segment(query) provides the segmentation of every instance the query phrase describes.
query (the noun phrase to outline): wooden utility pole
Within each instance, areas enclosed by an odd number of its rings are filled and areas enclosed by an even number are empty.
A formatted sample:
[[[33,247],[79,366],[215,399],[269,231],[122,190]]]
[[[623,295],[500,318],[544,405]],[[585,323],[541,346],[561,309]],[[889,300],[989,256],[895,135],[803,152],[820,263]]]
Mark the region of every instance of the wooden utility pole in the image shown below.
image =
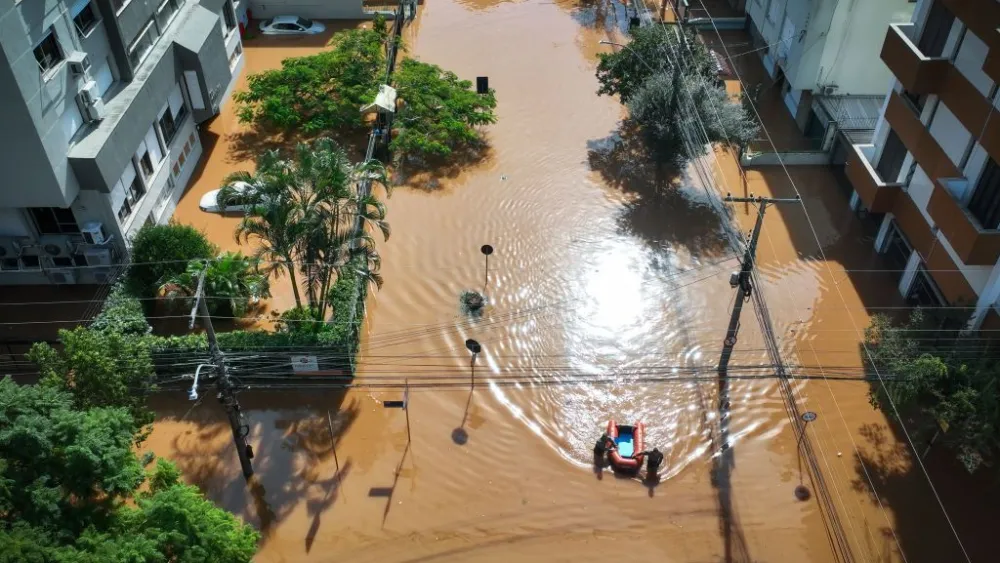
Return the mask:
[[[225,409],[230,423],[234,441],[244,477],[248,480],[253,474],[253,469],[251,461],[253,454],[252,448],[247,442],[247,437],[249,433],[249,426],[243,422],[239,403],[229,378],[224,355],[219,348],[216,336],[206,301],[203,297],[204,284],[208,263],[200,275],[195,297],[195,304],[192,309],[190,326],[193,328],[196,315],[199,314],[205,327],[212,361],[216,369],[217,397]]]
[[[738,290],[719,363],[718,372],[721,379],[728,375],[728,365],[737,340],[741,313],[744,302],[749,299],[752,291],[751,274],[754,265],[756,250],[766,208],[769,204],[782,203],[797,203],[801,202],[800,198],[768,198],[752,195],[747,198],[735,198],[728,194],[723,200],[727,202],[756,204],[758,213],[755,225],[746,247],[740,271],[732,275],[730,279],[730,285]]]

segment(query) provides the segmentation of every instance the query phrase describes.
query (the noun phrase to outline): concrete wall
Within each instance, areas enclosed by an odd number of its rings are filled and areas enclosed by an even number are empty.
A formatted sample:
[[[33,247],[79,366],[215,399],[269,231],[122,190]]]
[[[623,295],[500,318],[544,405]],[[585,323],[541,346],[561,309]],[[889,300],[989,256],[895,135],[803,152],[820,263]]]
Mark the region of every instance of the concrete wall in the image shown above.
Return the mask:
[[[162,0],[125,0],[129,3],[123,7],[116,17],[122,40],[127,49],[150,21]]]
[[[838,85],[836,93],[840,95],[875,95],[884,93],[892,81],[892,75],[879,56],[889,23],[910,22],[915,5],[906,0],[839,0],[828,33],[812,89],[828,85]]]
[[[255,21],[281,15],[295,15],[308,18],[323,19],[366,19],[372,17],[362,10],[362,0],[250,0],[249,6]]]

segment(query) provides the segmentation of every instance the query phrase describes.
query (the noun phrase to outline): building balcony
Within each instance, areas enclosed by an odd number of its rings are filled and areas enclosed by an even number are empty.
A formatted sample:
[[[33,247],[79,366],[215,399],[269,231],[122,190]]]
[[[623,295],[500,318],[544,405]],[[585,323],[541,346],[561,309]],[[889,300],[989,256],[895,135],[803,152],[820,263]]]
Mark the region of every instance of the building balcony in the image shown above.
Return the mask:
[[[899,137],[908,150],[914,157],[930,178],[951,178],[960,177],[961,173],[926,127],[921,121],[914,107],[898,93],[894,92],[890,95],[884,114],[886,120]]]
[[[952,194],[952,191],[962,193],[968,188],[968,179],[960,178],[937,178],[935,185],[926,209],[928,214],[962,260],[966,265],[995,265],[1000,257],[1000,230],[984,229],[979,223]]]
[[[890,70],[908,91],[920,94],[936,93],[936,89],[943,81],[952,63],[946,58],[928,57],[923,54],[912,39],[915,33],[915,26],[911,23],[890,24],[881,52],[881,58]]]
[[[885,182],[871,163],[871,159],[874,154],[875,145],[870,144],[854,144],[849,152],[845,172],[862,202],[871,213],[883,213],[892,211],[899,193],[901,192],[901,184],[897,182]]]
[[[1000,48],[996,47],[990,49],[983,66],[983,71],[995,82],[1000,83]]]

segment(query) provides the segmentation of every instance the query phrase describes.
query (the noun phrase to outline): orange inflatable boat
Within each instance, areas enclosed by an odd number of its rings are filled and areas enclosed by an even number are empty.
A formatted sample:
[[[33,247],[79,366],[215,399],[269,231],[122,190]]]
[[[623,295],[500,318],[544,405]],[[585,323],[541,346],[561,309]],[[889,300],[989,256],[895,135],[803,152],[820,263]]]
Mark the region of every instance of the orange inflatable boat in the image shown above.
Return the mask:
[[[637,472],[641,467],[645,458],[644,441],[645,427],[642,422],[636,422],[633,426],[617,424],[614,420],[609,420],[607,427],[607,435],[614,443],[614,447],[607,454],[613,469],[624,472]]]

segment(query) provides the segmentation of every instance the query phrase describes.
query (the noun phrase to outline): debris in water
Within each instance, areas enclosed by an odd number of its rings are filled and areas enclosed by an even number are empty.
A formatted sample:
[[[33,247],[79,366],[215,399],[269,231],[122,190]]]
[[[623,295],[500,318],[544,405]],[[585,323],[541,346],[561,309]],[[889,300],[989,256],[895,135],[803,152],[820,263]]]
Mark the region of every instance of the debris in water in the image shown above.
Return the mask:
[[[507,180],[507,176],[505,175],[501,175],[501,181],[503,181]]]

